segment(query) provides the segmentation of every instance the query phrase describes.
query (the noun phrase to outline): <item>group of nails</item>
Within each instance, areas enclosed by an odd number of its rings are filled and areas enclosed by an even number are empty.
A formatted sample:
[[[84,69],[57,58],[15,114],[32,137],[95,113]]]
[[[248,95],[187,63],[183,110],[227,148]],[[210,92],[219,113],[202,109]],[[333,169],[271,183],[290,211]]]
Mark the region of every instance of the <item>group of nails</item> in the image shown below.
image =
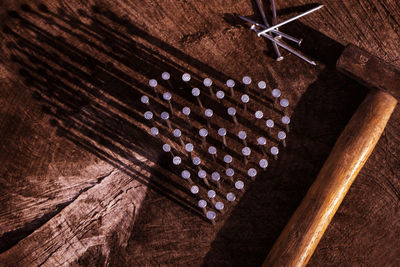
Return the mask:
[[[259,0],[254,0],[256,2],[264,24],[257,22],[242,16],[239,16],[239,18],[251,24],[250,29],[257,33],[258,37],[262,36],[272,42],[273,47],[276,55],[277,56],[276,60],[280,62],[283,58],[280,52],[278,46],[297,56],[305,61],[309,64],[316,65],[315,61],[312,60],[303,55],[291,47],[280,41],[283,38],[290,41],[295,43],[299,46],[301,45],[302,39],[298,39],[280,31],[279,28],[280,27],[291,22],[316,11],[323,7],[323,5],[320,5],[296,16],[284,21],[280,23],[277,22],[277,14],[276,9],[275,0],[270,0],[270,3],[273,17],[272,22],[272,26],[270,26],[267,20],[265,13],[261,4]]]
[[[163,111],[158,115],[154,109],[150,103],[149,95],[142,95],[141,102],[149,109],[144,112],[144,117],[150,124],[150,134],[154,136],[159,136],[159,129],[155,127],[156,123],[153,118],[159,116],[176,140],[187,153],[189,158],[197,172],[198,178],[203,181],[208,190],[207,195],[209,202],[199,196],[200,188],[195,184],[191,178],[191,172],[185,168],[181,173],[181,177],[189,183],[190,191],[198,200],[198,207],[201,208],[207,218],[214,224],[217,216],[215,211],[208,208],[208,204],[219,212],[223,213],[224,209],[224,203],[218,200],[219,197],[216,191],[211,189],[212,187],[208,179],[206,171],[200,167],[202,160],[193,153],[195,146],[191,143],[185,143],[182,137],[182,130],[174,128],[170,120],[170,115],[168,111]],[[154,97],[166,102],[169,108],[171,114],[181,113],[191,128],[195,130],[201,138],[202,146],[215,161],[217,160],[217,147],[207,145],[207,137],[212,130],[211,121],[215,115],[212,109],[204,107],[200,97],[200,88],[192,88],[189,84],[191,77],[189,73],[184,73],[181,78],[182,84],[191,89],[192,95],[196,100],[204,115],[208,128],[202,127],[198,128],[194,127],[191,121],[191,109],[187,106],[183,107],[181,111],[174,110],[171,93],[167,91],[161,92],[157,80],[153,79],[149,80],[149,85],[154,92]],[[283,108],[283,115],[281,118],[282,126],[286,131],[278,131],[277,136],[283,147],[286,147],[286,132],[289,132],[289,127],[290,119],[287,115],[287,109],[289,105],[289,101],[285,98],[281,98],[281,92],[278,88],[271,91],[274,106],[278,105]],[[227,178],[226,181],[233,184],[237,190],[244,191],[244,182],[241,180],[234,180],[234,176],[235,172],[231,165],[233,159],[231,155],[227,154],[222,158],[226,166],[225,173]],[[225,90],[219,90],[214,94],[213,82],[209,77],[203,80],[204,89],[209,92],[209,96],[220,103],[225,96]],[[241,152],[245,166],[247,165],[250,156],[252,152],[246,141],[247,135],[246,131],[240,130],[237,134],[238,139],[242,142],[244,146]],[[267,140],[265,137],[258,137],[256,141],[264,157],[258,161],[258,165],[265,171],[268,165],[266,148]],[[248,94],[250,89],[252,80],[249,76],[244,76],[242,80],[245,94],[242,94],[240,100],[242,104],[245,112],[250,99]],[[165,143],[162,146],[163,151],[171,155],[173,165],[181,165],[182,160],[172,148],[171,144]],[[218,128],[217,133],[220,138],[222,149],[225,151],[230,148],[226,136],[228,132],[226,128]],[[227,114],[232,120],[235,125],[240,127],[236,114],[236,108],[231,106],[227,108]],[[224,85],[233,100],[235,93],[235,81],[230,79]],[[214,185],[221,189],[220,181],[222,177],[216,170],[210,176]],[[272,130],[275,124],[272,119],[266,119],[265,123],[266,131],[272,139]],[[171,89],[176,87],[172,86],[169,72],[163,72],[161,77]],[[276,161],[278,158],[279,148],[276,146],[271,146],[268,153],[273,156]],[[255,179],[258,171],[254,168],[248,168],[247,173],[251,180]],[[233,202],[236,198],[235,193],[230,192],[223,194],[228,202]],[[254,112],[254,118],[258,120],[263,120],[264,114],[260,109]],[[261,81],[257,83],[258,90],[265,91],[267,86],[265,81]]]

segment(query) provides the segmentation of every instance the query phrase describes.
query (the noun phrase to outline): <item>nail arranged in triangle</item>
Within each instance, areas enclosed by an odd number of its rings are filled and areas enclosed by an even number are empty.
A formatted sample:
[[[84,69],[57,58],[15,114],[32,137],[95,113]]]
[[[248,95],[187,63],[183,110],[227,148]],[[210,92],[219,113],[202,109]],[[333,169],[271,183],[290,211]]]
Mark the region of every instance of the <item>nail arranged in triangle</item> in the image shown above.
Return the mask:
[[[272,91],[272,95],[274,98],[274,105],[277,103],[281,95],[281,91],[278,89],[273,89]]]
[[[249,157],[251,153],[251,149],[250,148],[246,146],[246,148],[245,146],[242,150],[242,154],[244,157],[244,164],[247,165],[248,161],[248,157]]]
[[[185,148],[185,145],[181,137],[182,133],[180,129],[174,129],[173,132],[174,137],[178,138],[178,139],[180,142],[183,148]]]
[[[174,156],[172,161],[174,165],[180,165],[182,161],[182,159],[178,156]]]
[[[244,111],[247,111],[247,103],[248,103],[250,99],[248,95],[247,94],[243,94],[241,97],[241,101],[243,104]]]
[[[224,156],[224,161],[226,164],[226,168],[230,168],[230,164],[232,163],[233,159],[231,155],[228,154]]]
[[[211,211],[207,211],[206,215],[207,219],[209,219],[211,223],[215,226],[215,222],[216,214],[215,212],[210,210]]]
[[[255,168],[252,168],[248,169],[248,176],[253,180],[254,180],[257,174],[257,172]]]
[[[257,142],[260,147],[261,153],[265,156],[266,156],[265,147],[265,146],[267,142],[266,138],[264,137],[258,137],[257,140]]]
[[[156,136],[160,133],[159,132],[158,128],[154,127],[153,126],[150,130],[150,134],[154,136]]]
[[[280,105],[283,109],[283,112],[286,116],[287,114],[287,108],[289,105],[289,101],[286,99],[284,98],[280,100]]]
[[[165,92],[163,95],[163,99],[168,103],[171,113],[175,113],[173,111],[171,100],[172,96],[170,92]]]
[[[193,184],[193,182],[190,177],[191,177],[191,173],[187,170],[183,170],[181,173],[181,177],[186,180],[191,184]]]
[[[223,202],[219,201],[218,200],[215,204],[215,206],[216,210],[217,210],[222,213],[223,213],[224,207],[224,206]]]
[[[286,133],[283,131],[279,131],[277,137],[278,135],[278,138],[281,142],[284,148],[285,146],[286,148],[286,139],[285,141],[286,137]]]
[[[233,177],[235,173],[233,169],[231,168],[229,168],[225,170],[225,174],[228,176],[231,181],[233,181]]]
[[[215,202],[216,193],[215,191],[211,189],[212,190],[208,190],[207,195],[213,205],[215,205],[216,201]]]
[[[208,88],[210,93],[210,95],[213,99],[215,97],[212,87],[212,80],[209,78],[205,78],[203,81],[204,86]]]
[[[165,121],[168,127],[168,128],[172,130],[172,126],[170,121],[169,120],[169,113],[164,111],[164,112],[161,113],[161,119]]]
[[[245,76],[242,78],[242,82],[244,85],[244,91],[247,93],[249,91],[249,87],[252,81],[250,77],[249,76]]]
[[[190,116],[191,110],[189,107],[186,106],[182,108],[182,112],[186,117],[188,121],[191,128],[193,127],[192,124],[191,120],[189,116]]]
[[[244,182],[240,180],[239,180],[235,182],[235,188],[238,190],[244,191]]]
[[[208,134],[208,130],[204,128],[202,128],[199,130],[199,134],[202,139],[202,145],[205,146],[207,142],[206,137],[207,139]]]
[[[229,88],[231,95],[231,97],[234,97],[234,89],[233,89],[235,85],[235,83],[232,79],[228,79],[226,82],[226,86]]]
[[[148,106],[150,105],[149,101],[149,97],[145,95],[142,95],[141,100],[142,103]]]
[[[259,165],[261,169],[262,168],[265,172],[267,167],[268,167],[268,163],[267,159],[262,159],[259,161]]]
[[[212,180],[216,183],[218,188],[222,187],[221,186],[220,183],[220,179],[221,177],[219,173],[217,172],[213,172],[211,175]]]
[[[285,127],[286,128],[286,132],[289,133],[290,128],[289,130],[290,118],[287,116],[283,116],[281,120]]]
[[[265,90],[266,88],[266,82],[264,81],[259,81],[258,84],[257,83],[259,89],[261,90]]]
[[[206,116],[207,124],[208,128],[211,129],[211,119],[213,115],[214,114],[212,109],[206,109],[204,112],[205,118]]]
[[[189,143],[185,144],[185,149],[188,154],[189,158],[192,158],[192,153],[194,149],[194,145],[192,143]]]
[[[236,200],[236,197],[234,193],[230,192],[229,191],[226,195],[226,199],[230,202],[232,202]]]
[[[198,173],[198,177],[203,180],[205,184],[209,187],[210,187],[210,185],[207,178],[207,174],[205,170],[199,170]]]
[[[149,111],[147,111],[144,113],[144,117],[146,120],[150,120],[149,121],[153,119],[153,112]]]
[[[233,107],[229,107],[227,110],[228,115],[230,115],[232,117],[233,121],[236,125],[238,125],[238,121],[236,117],[236,109]]]
[[[192,185],[190,189],[190,190],[193,195],[197,195],[199,192],[200,191],[198,186],[196,185]]]
[[[266,120],[266,128],[267,126],[269,136],[272,137],[272,129],[274,126],[274,121],[270,119]]]
[[[173,158],[174,156],[174,155],[171,149],[171,146],[170,145],[165,143],[166,144],[163,144],[162,148],[164,152],[169,153],[170,153]]]
[[[225,128],[219,128],[218,133],[218,135],[222,137],[222,142],[224,147],[228,147],[227,146],[226,136],[227,132]]]
[[[263,117],[263,112],[261,110],[257,110],[254,115],[256,119],[262,119]]]
[[[270,149],[270,152],[273,156],[276,161],[278,158],[279,150],[276,146],[272,146]]]
[[[200,199],[198,202],[198,207],[201,208],[204,213],[205,216],[207,213],[206,206],[207,208],[207,201],[203,199]]]
[[[163,72],[161,76],[163,80],[167,82],[169,87],[171,88],[169,89],[173,89],[173,88],[172,84],[170,80],[170,74],[167,72]]]
[[[200,158],[196,156],[197,157],[193,157],[192,162],[198,169],[199,171],[201,170],[200,166],[201,162],[201,159]]]
[[[158,97],[158,93],[157,86],[158,84],[157,80],[153,79],[149,80],[149,86],[153,88],[154,92],[156,97]]]
[[[209,154],[212,155],[213,159],[216,160],[217,150],[214,146],[209,146],[208,151]]]
[[[240,130],[238,133],[238,138],[241,139],[245,147],[246,146],[247,148],[247,141],[246,143],[247,134],[244,130]]]
[[[196,98],[199,105],[202,109],[204,108],[202,103],[200,99],[200,89],[198,88],[193,88],[192,91],[192,95]]]
[[[182,81],[186,83],[190,81],[191,79],[191,78],[190,74],[186,73],[185,72],[182,76]]]
[[[221,101],[225,96],[225,95],[224,91],[220,90],[216,92],[216,97],[218,102],[220,103]]]

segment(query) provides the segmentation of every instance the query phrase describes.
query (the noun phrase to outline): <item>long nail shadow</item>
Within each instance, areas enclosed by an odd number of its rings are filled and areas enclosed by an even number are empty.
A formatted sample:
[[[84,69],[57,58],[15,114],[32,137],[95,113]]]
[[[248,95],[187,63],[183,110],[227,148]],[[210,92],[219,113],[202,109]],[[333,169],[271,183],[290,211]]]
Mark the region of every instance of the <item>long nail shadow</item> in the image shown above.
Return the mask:
[[[288,33],[301,33],[313,42],[303,44],[301,51],[327,65],[316,81],[308,87],[307,91],[303,94],[294,111],[291,120],[291,130],[287,137],[288,143],[286,153],[282,154],[277,162],[272,161],[266,172],[259,174],[256,180],[246,192],[219,232],[202,264],[204,266],[214,266],[220,264],[231,266],[261,266],[273,244],[304,196],[320,169],[335,142],[356,108],[365,96],[366,91],[364,87],[338,73],[335,69],[335,62],[344,46],[326,36],[300,23],[296,22],[287,26],[284,31]],[[315,43],[320,44],[316,48]]]

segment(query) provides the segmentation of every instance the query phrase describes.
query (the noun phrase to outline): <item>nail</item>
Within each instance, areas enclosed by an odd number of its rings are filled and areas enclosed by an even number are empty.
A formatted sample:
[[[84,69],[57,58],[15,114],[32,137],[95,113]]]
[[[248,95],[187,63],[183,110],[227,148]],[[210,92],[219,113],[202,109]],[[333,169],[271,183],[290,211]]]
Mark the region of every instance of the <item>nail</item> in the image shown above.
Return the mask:
[[[235,115],[236,113],[236,109],[234,107],[230,107],[227,109],[228,115],[232,116],[233,121],[237,126],[238,124],[238,123],[237,119]]]
[[[208,149],[208,153],[213,156],[213,159],[216,160],[217,149],[213,146],[210,146]]]
[[[173,164],[176,165],[180,165],[182,161],[180,157],[178,156],[174,156],[173,159]]]
[[[250,100],[248,95],[247,94],[243,94],[241,97],[241,101],[242,101],[244,107],[244,111],[247,111],[247,104],[249,101]]]
[[[192,91],[192,95],[196,97],[198,103],[201,108],[204,108],[202,103],[200,99],[200,89],[198,88],[193,88]]]
[[[144,94],[141,98],[141,102],[146,105],[149,106],[149,97],[145,95]]]
[[[168,128],[172,130],[171,122],[167,119],[169,119],[169,113],[167,112],[162,112],[161,115],[161,119],[165,121],[168,127]]]
[[[272,95],[274,98],[274,105],[276,104],[281,95],[281,91],[278,89],[273,89],[272,91]]]
[[[186,83],[190,81],[191,79],[191,78],[190,74],[186,73],[185,72],[182,76],[182,81]]]
[[[247,93],[252,80],[251,79],[249,76],[244,76],[242,79],[243,84],[245,85],[244,89],[246,93]]]
[[[206,215],[207,219],[211,220],[210,221],[213,225],[214,226],[215,226],[215,222],[216,214],[214,211],[207,211]]]
[[[291,18],[280,23],[270,27],[258,33],[258,37],[259,36],[262,34],[264,34],[269,32],[272,30],[279,28],[279,27],[284,25],[290,22],[300,18],[313,12],[323,7],[323,5],[321,5],[317,7],[303,13]]]
[[[296,43],[299,47],[301,45],[302,41],[302,39],[298,39],[282,32],[277,30],[272,30],[271,32],[280,36],[281,36],[286,39]],[[239,18],[245,21],[255,25],[264,29],[265,29],[269,28],[265,25],[257,23],[257,22],[247,18],[239,15]],[[282,58],[283,60],[283,57]]]
[[[286,137],[286,133],[282,131],[281,131],[279,132],[278,133],[278,138],[282,143],[283,147],[286,147],[286,140],[285,142]]]
[[[217,97],[217,101],[220,103],[223,98],[224,98],[225,94],[222,90],[218,90],[220,91],[217,91],[216,96]]]
[[[235,82],[231,79],[230,79],[226,81],[226,84],[229,89],[230,87],[231,97],[234,97],[234,91],[233,87],[235,86]]]
[[[254,182],[255,176],[256,178],[257,173],[256,169],[252,168],[251,168],[249,169],[248,170],[248,176],[251,177],[251,178]]]
[[[189,143],[188,142],[185,146],[186,153],[187,151],[188,153],[189,158],[192,158],[192,154],[190,153],[192,153],[194,148],[193,144]]]
[[[278,158],[279,150],[277,147],[273,146],[272,146],[270,150],[271,154],[273,155],[275,160],[279,159]]]
[[[199,130],[199,134],[202,138],[202,145],[205,146],[206,144],[206,139],[208,135],[208,130],[204,128],[203,128]]]
[[[231,155],[228,154],[224,156],[224,161],[226,164],[226,168],[230,168],[230,163],[232,163],[233,159]]]
[[[258,88],[262,90],[266,89],[266,82],[264,81],[259,81],[258,84]]]
[[[185,145],[182,139],[181,138],[181,130],[177,129],[174,129],[173,132],[174,137],[178,138],[183,148],[184,146],[185,148]]]
[[[227,170],[226,168],[225,174],[229,177],[231,181],[233,181],[233,177],[235,172],[234,171],[232,168],[228,168]]]
[[[182,113],[186,116],[188,121],[191,128],[193,127],[190,119],[189,116],[191,112],[191,109],[190,108],[185,106],[182,110]]]
[[[244,157],[244,162],[246,166],[248,162],[248,157],[249,157],[251,153],[251,149],[249,147],[245,147],[242,149],[242,153]]]
[[[181,173],[181,177],[186,180],[190,182],[192,185],[193,183],[190,177],[191,175],[189,171],[187,170],[183,170]]]
[[[156,80],[155,79],[151,79],[150,81],[149,79],[149,86],[153,88],[155,93],[156,98],[158,95],[157,86],[158,84]]]
[[[235,182],[235,188],[239,190],[244,191],[244,182],[240,180],[239,180]]]
[[[222,202],[218,201],[217,203],[216,201],[215,207],[216,209],[222,213],[223,213],[224,205]]]
[[[268,161],[265,159],[261,159],[259,162],[259,166],[265,171],[268,165]]]
[[[154,127],[153,126],[150,130],[150,134],[154,136],[156,136],[160,133],[159,132],[158,128]]]
[[[266,141],[267,142],[265,137],[258,137],[257,140],[258,145],[260,145],[260,148],[263,155],[266,156],[266,151],[265,153],[264,146],[266,145]]]
[[[269,136],[273,136],[271,135],[272,129],[274,127],[274,123],[273,120],[269,119],[267,120],[266,121],[266,125],[268,129],[268,132]]]
[[[153,117],[153,113],[151,111],[147,111],[144,113],[144,117],[145,119],[150,121]]]
[[[205,215],[206,215],[207,211],[206,209],[207,203],[204,199],[200,199],[198,202],[198,207],[202,209]]]
[[[212,80],[209,78],[205,78],[203,82],[204,86],[209,88],[210,96],[213,97],[215,96],[213,91],[212,88]]]
[[[192,185],[190,189],[190,190],[193,195],[197,195],[199,192],[199,187],[196,185]]]
[[[286,116],[287,114],[287,107],[289,106],[289,102],[288,100],[284,98],[285,99],[281,99],[280,102],[280,106],[283,107],[284,111],[283,111]]]
[[[211,129],[211,124],[210,120],[213,115],[213,110],[211,109],[206,109],[204,113],[206,117],[207,123],[208,128]]]
[[[255,118],[258,119],[262,119],[263,117],[263,112],[259,110],[255,112]]]
[[[207,195],[213,205],[215,205],[215,201],[216,193],[214,190],[209,190],[207,193]]]
[[[163,144],[162,148],[164,152],[168,153],[168,152],[170,153],[173,158],[174,156],[174,155],[171,149],[171,146],[168,144]]]
[[[213,172],[211,175],[212,181],[213,179],[216,183],[218,188],[222,187],[220,185],[220,174],[217,172]]]
[[[170,88],[172,89],[173,87],[170,81],[170,74],[167,72],[163,72],[161,76],[163,80],[167,82]]]
[[[224,128],[220,128],[218,131],[218,135],[222,137],[222,140],[224,147],[227,147],[226,136],[225,138],[227,131],[226,133],[226,129]]]
[[[234,194],[235,193],[230,192],[226,194],[226,199],[230,202],[231,202],[235,201],[236,197]]]
[[[283,116],[281,120],[284,125],[285,125],[286,131],[288,134],[289,132],[289,128],[290,118],[287,116]]]
[[[172,97],[171,93],[167,92],[166,91],[163,95],[163,99],[167,101],[168,102],[171,113],[174,113],[173,110],[172,106],[171,101],[170,101]]]
[[[200,166],[201,162],[201,159],[198,157],[193,157],[192,162],[195,166],[198,166],[196,167],[200,170],[199,171],[201,170]]]
[[[238,132],[238,138],[242,140],[244,145],[247,147],[247,141],[246,143],[247,133],[244,131],[242,130]]]
[[[205,170],[199,170],[198,173],[198,177],[203,180],[205,184],[209,187],[210,187],[210,185],[206,176],[207,176],[207,174]]]
[[[262,19],[265,25],[268,27],[269,25],[267,20],[263,9],[260,3],[260,1],[256,0],[257,5],[259,9]],[[274,43],[273,42],[273,47],[275,52],[277,56],[277,61],[280,61],[284,58],[281,55],[279,50],[276,44]],[[268,32],[269,36],[273,37],[273,36],[270,32],[269,34]]]

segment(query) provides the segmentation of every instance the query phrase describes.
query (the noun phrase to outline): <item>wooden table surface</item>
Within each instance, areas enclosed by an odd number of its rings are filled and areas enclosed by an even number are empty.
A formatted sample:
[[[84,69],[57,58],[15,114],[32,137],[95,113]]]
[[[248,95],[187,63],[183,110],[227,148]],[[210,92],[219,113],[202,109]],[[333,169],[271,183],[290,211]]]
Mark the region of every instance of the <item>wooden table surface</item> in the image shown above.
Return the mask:
[[[241,14],[261,21],[255,2],[234,0],[218,1],[108,1],[104,0],[36,1],[3,1],[0,5],[1,31],[0,84],[0,266],[54,266],[60,264],[76,266],[164,266],[259,266],[316,176],[341,131],[368,90],[335,70],[335,62],[343,46],[351,42],[395,65],[400,67],[400,2],[393,0],[380,1],[376,0],[321,1],[325,6],[319,11],[281,28],[286,32],[304,39],[300,50],[318,62],[313,66],[283,51],[284,61],[276,62],[271,45],[248,29],[234,14]],[[236,204],[229,208],[213,228],[195,207],[196,201],[188,195],[176,169],[171,166],[169,157],[160,151],[161,139],[148,136],[149,124],[144,121],[140,95],[148,92],[148,79],[160,77],[163,71],[170,71],[176,99],[175,106],[180,107],[194,100],[179,89],[179,77],[185,72],[191,73],[195,81],[209,76],[220,87],[229,77],[239,82],[244,75],[267,82],[267,89],[280,88],[290,102],[291,130],[288,136],[288,144],[277,161],[271,160],[267,171],[259,174]],[[400,112],[396,109],[376,148],[350,190],[309,262],[309,266],[400,266]],[[313,7],[314,2],[306,0],[276,1],[280,21]],[[244,115],[239,121],[251,131],[258,131],[251,118]],[[176,125],[189,132],[188,122],[176,115]],[[263,104],[261,95],[250,95],[255,102],[250,109]],[[217,115],[225,108],[203,97],[208,105],[214,105]],[[163,141],[168,140],[168,129],[163,127],[160,134]],[[212,124],[221,125],[225,121],[217,119]],[[232,150],[239,149],[240,144],[232,143]],[[237,130],[230,121],[227,128]],[[195,127],[202,121],[194,118]],[[201,110],[193,108],[194,115]]]

